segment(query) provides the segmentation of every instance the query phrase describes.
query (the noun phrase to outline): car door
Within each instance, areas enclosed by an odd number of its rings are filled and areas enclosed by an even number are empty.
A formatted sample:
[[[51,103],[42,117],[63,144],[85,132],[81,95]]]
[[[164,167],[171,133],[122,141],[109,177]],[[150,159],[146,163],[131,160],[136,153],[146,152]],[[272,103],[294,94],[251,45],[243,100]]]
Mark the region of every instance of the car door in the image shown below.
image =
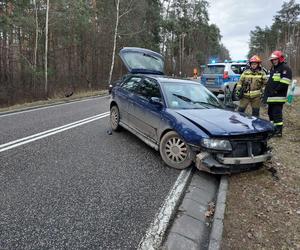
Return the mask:
[[[137,93],[133,97],[130,101],[132,106],[132,113],[130,114],[130,118],[134,123],[134,127],[145,136],[155,142],[157,142],[159,138],[158,137],[158,130],[161,123],[161,114],[163,106],[163,102],[161,93],[159,85],[155,80],[151,78],[145,77],[141,82],[138,87]]]
[[[137,93],[139,83],[142,81],[142,77],[133,76],[131,77],[130,77],[121,84],[117,89],[117,96],[116,94],[117,99],[118,107],[119,105],[120,115],[121,121],[127,125],[130,125],[131,119],[129,119],[129,115],[132,111],[132,99],[136,92]]]

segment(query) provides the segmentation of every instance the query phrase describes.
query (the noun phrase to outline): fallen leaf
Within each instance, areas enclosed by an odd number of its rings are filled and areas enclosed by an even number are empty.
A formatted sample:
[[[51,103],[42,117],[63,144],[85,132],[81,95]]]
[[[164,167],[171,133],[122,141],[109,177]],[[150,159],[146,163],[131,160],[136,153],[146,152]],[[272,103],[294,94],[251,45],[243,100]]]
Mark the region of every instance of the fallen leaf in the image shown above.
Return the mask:
[[[254,238],[252,237],[254,236],[250,233],[247,233],[247,237],[250,239]]]

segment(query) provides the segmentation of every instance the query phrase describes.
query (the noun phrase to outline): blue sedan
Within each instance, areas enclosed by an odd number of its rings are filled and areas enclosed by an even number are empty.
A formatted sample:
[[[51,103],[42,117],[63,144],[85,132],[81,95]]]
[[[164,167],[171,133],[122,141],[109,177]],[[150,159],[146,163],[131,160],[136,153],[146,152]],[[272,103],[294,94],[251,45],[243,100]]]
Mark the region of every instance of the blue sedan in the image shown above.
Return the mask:
[[[170,78],[163,75],[164,61],[161,55],[149,50],[138,48],[123,48],[120,52],[120,56],[129,72],[112,90],[110,105],[110,121],[113,131],[119,131],[121,127],[130,131],[150,146],[159,151],[163,160],[168,166],[179,169],[184,169],[194,163],[199,170],[220,174],[238,172],[257,168],[272,157],[267,142],[273,132],[273,125],[267,121],[241,113],[226,110],[216,97],[201,84],[192,81]]]

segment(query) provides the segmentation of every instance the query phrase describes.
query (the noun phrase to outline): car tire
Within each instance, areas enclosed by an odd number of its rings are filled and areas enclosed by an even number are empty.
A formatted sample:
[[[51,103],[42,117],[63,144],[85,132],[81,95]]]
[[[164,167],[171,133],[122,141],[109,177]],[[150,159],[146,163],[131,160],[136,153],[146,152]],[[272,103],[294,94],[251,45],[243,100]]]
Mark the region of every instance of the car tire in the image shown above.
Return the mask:
[[[160,143],[160,154],[164,162],[169,166],[176,169],[184,169],[188,167],[192,164],[193,160],[193,152],[183,139],[181,139],[179,135],[175,132],[174,131],[170,131],[163,136]]]
[[[120,113],[118,107],[115,105],[111,107],[110,112],[110,124],[113,131],[120,131],[121,127],[119,123],[120,121]]]

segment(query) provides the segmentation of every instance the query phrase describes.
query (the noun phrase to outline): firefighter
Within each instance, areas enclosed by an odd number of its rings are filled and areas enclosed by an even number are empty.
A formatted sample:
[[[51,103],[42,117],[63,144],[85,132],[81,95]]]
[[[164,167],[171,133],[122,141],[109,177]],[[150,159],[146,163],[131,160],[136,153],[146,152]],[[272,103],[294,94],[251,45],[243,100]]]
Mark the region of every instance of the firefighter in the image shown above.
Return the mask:
[[[284,103],[287,101],[287,93],[289,85],[292,80],[292,72],[289,66],[285,62],[284,54],[280,51],[273,51],[269,59],[272,63],[272,67],[270,73],[270,75],[265,91],[264,99],[268,105],[268,113],[270,121],[274,123],[275,129],[275,135],[282,137],[283,120],[282,113]]]
[[[267,77],[261,66],[261,60],[256,54],[249,59],[249,67],[243,73],[236,87],[237,91],[236,93],[240,100],[238,111],[240,112],[244,112],[249,104],[251,105],[252,109],[252,115],[258,117],[259,117],[261,98],[262,89],[267,81]]]

